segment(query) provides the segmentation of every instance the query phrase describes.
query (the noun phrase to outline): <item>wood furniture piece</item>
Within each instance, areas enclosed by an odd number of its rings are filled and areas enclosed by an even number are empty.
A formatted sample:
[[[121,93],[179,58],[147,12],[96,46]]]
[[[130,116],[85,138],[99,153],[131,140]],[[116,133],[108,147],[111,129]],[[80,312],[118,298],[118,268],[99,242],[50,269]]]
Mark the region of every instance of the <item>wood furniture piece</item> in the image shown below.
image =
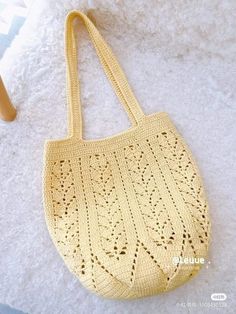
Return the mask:
[[[13,106],[11,102],[5,87],[1,77],[0,78],[0,118],[5,121],[12,121],[15,119],[16,115],[16,110]]]

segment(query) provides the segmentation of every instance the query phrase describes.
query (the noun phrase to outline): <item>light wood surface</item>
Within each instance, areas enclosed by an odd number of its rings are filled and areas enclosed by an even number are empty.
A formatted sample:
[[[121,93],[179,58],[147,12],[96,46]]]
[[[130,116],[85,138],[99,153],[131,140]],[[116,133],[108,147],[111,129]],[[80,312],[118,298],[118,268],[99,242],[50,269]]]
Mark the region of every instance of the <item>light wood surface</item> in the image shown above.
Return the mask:
[[[5,121],[12,121],[15,119],[16,115],[16,110],[13,106],[11,102],[5,87],[1,77],[0,78],[0,118]]]

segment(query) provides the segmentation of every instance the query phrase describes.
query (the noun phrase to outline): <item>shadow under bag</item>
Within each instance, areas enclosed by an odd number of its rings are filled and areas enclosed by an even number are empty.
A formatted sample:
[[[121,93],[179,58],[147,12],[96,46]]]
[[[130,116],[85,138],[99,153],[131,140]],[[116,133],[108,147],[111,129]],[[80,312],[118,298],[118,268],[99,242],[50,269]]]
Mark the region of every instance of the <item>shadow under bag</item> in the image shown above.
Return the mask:
[[[157,294],[174,288],[184,283],[197,273],[202,265],[199,261],[207,257],[210,234],[210,225],[207,201],[198,168],[186,143],[175,127],[167,113],[162,112],[149,115],[145,115],[139,105],[116,58],[90,19],[83,12],[73,11],[68,14],[65,25],[69,134],[67,138],[60,140],[46,141],[45,145],[43,187],[45,214],[48,229],[55,246],[68,267],[80,280],[83,285],[92,291],[107,298],[128,299]],[[82,121],[79,82],[77,70],[76,41],[73,25],[73,20],[78,17],[82,19],[87,29],[106,74],[133,124],[129,129],[116,135],[97,140],[84,140],[82,136]]]

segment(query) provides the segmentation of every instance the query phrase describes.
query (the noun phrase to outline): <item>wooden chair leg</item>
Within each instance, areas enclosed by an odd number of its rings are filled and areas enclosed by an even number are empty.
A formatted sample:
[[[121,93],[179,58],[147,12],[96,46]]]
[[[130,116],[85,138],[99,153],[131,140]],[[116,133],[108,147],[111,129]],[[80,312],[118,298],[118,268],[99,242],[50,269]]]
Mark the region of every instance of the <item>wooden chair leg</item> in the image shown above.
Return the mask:
[[[11,103],[10,99],[7,92],[2,80],[0,76],[0,118],[5,121],[12,121],[15,119],[16,115],[16,110]]]

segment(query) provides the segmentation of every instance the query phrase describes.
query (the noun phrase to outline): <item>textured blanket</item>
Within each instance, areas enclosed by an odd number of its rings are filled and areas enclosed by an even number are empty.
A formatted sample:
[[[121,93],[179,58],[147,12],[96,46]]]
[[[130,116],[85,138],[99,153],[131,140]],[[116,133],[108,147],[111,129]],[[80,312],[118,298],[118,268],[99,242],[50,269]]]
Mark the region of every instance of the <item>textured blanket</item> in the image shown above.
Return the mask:
[[[11,123],[0,122],[0,301],[28,313],[68,313],[201,313],[235,313],[236,301],[233,291],[235,287],[235,272],[236,180],[236,93],[235,89],[236,75],[236,2],[232,0],[190,1],[138,0],[130,1],[118,0],[114,1],[36,0],[21,31],[5,54],[0,64],[1,75],[18,112],[17,120]],[[49,236],[45,221],[42,200],[42,182],[43,148],[45,139],[58,139],[66,136],[67,128],[64,46],[64,22],[66,14],[70,9],[91,10],[98,28],[115,53],[145,114],[166,110],[190,147],[200,168],[208,197],[212,222],[212,238],[208,262],[197,276],[181,287],[166,294],[129,301],[122,301],[103,299],[87,291],[67,268],[57,252]],[[79,22],[79,47],[78,56],[85,139],[102,138],[125,130],[130,126],[127,116],[117,99],[104,73],[83,25]],[[226,301],[213,301],[210,296],[214,293],[226,293]]]

